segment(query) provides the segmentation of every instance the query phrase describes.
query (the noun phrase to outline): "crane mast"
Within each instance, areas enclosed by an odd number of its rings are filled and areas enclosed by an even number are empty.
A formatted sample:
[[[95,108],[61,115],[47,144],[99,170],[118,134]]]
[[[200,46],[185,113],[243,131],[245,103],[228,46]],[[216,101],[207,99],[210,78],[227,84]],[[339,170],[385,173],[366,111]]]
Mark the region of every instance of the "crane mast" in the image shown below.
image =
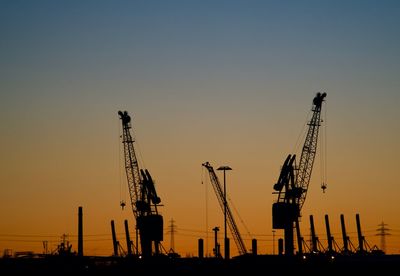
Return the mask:
[[[131,118],[125,110],[125,112],[119,111],[118,113],[122,122],[122,132],[123,130],[122,138],[122,142],[124,146],[124,152],[125,168],[130,197],[130,202],[133,213],[136,219],[139,214],[136,207],[136,203],[139,199],[139,188],[142,182],[139,168],[133,144],[134,142],[130,132],[131,126]]]
[[[320,117],[322,104],[326,96],[326,93],[317,93],[313,100],[312,110],[313,114],[311,119],[308,124],[308,130],[302,150],[299,164],[296,168],[296,155],[289,154],[285,160],[283,165],[277,182],[273,187],[278,196],[277,202],[272,205],[273,225],[273,229],[284,229],[285,241],[285,254],[292,255],[294,250],[293,235],[294,224],[296,225],[299,253],[302,253],[299,225],[300,210],[304,204],[308,189],[317,148],[319,128],[321,121]]]
[[[148,257],[160,253],[160,243],[163,239],[163,217],[158,213],[157,206],[161,201],[156,192],[153,180],[148,170],[139,169],[139,167],[134,148],[134,141],[130,132],[132,128],[131,123],[131,118],[126,111],[119,111],[118,114],[122,123],[122,142],[124,146],[124,150],[125,168],[129,191],[131,207],[136,221],[136,228],[137,234],[140,238],[141,254],[144,257]]]
[[[301,194],[299,201],[299,209],[301,210],[305,200],[308,189],[309,184],[311,177],[312,170],[317,148],[319,129],[321,121],[320,117],[321,115],[321,111],[322,103],[326,97],[326,93],[318,94],[313,100],[313,105],[312,109],[313,115],[308,125],[309,126],[308,130],[302,150],[298,170],[296,177],[296,186],[301,188],[303,192]]]
[[[230,208],[228,204],[229,203],[226,203],[227,215],[227,221],[229,228],[231,232],[240,255],[246,254],[247,252],[245,245],[239,231],[236,223],[234,219]],[[211,182],[217,197],[218,201],[223,212],[224,212],[225,208],[224,203],[225,199],[223,190],[215,172],[213,168],[210,164],[209,162],[206,162],[201,165],[203,166],[208,170]]]

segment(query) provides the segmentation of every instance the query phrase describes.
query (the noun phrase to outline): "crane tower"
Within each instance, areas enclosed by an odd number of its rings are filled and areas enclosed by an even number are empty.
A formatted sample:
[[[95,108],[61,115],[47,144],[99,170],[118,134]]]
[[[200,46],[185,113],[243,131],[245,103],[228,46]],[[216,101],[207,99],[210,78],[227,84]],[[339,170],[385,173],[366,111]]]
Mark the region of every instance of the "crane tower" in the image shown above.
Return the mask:
[[[302,150],[299,165],[296,167],[296,155],[289,154],[285,160],[283,165],[277,182],[273,187],[278,196],[277,201],[272,205],[273,229],[284,229],[285,251],[285,255],[292,255],[294,250],[293,233],[294,225],[296,225],[298,245],[301,253],[301,242],[299,224],[300,211],[305,201],[311,176],[312,170],[317,148],[318,136],[319,128],[321,124],[321,107],[327,94],[318,92],[313,100],[312,109],[313,114],[311,119],[308,123],[308,130]]]
[[[132,128],[131,123],[131,118],[126,111],[119,111],[118,114],[122,123],[122,142],[124,146],[125,167],[130,197],[130,203],[136,222],[136,233],[140,238],[141,255],[144,257],[160,254],[160,243],[163,239],[163,217],[158,213],[157,206],[160,204],[161,200],[157,195],[153,180],[148,170],[140,169],[137,160],[134,147],[134,140],[130,132]],[[139,254],[137,245],[137,252],[135,253]]]

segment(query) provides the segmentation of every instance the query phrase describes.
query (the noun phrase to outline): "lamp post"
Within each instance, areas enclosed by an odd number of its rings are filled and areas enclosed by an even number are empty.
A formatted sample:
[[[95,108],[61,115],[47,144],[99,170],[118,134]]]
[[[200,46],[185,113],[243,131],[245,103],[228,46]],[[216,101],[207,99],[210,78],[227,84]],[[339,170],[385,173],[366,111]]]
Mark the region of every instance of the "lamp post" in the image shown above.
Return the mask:
[[[225,259],[229,259],[229,247],[228,243],[229,243],[227,236],[227,208],[226,189],[226,170],[231,170],[233,169],[228,166],[221,166],[216,170],[222,170],[224,173],[224,243]]]

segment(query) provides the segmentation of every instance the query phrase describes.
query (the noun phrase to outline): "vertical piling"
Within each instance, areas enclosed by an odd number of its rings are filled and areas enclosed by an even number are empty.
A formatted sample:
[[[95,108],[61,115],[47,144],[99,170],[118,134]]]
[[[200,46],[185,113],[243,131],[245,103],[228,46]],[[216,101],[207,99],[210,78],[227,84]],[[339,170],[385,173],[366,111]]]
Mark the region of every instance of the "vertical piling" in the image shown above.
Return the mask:
[[[341,223],[342,232],[343,246],[343,251],[348,252],[348,239],[346,231],[345,223],[344,219],[344,215],[342,214],[340,215]]]
[[[312,246],[311,244],[312,252],[314,253],[318,251],[317,239],[315,231],[313,216],[314,215],[310,215],[310,222],[311,234],[312,238],[311,236]]]
[[[257,241],[256,239],[252,239],[252,253],[253,255],[257,255]]]
[[[356,214],[356,218],[357,230],[358,235],[359,251],[360,253],[364,252],[364,246],[363,248],[364,241],[364,237],[362,235],[361,226],[360,221],[359,214]]]
[[[81,205],[78,209],[78,256],[82,257],[83,255],[83,209]]]
[[[225,254],[225,259],[228,260],[230,259],[230,240],[229,238],[225,238],[225,248],[224,246]]]
[[[126,238],[127,247],[128,255],[132,255],[132,243],[130,237],[128,224],[128,220],[125,220],[124,222]]]
[[[114,256],[118,256],[118,242],[117,242],[115,229],[114,220],[111,220],[111,224],[112,236],[113,244]]]
[[[333,240],[331,234],[330,228],[329,219],[328,215],[325,215],[325,219],[326,229],[327,236],[328,248],[329,252],[332,252],[333,250]]]
[[[200,238],[199,240],[198,238],[198,256],[200,259],[204,258],[204,240]]]

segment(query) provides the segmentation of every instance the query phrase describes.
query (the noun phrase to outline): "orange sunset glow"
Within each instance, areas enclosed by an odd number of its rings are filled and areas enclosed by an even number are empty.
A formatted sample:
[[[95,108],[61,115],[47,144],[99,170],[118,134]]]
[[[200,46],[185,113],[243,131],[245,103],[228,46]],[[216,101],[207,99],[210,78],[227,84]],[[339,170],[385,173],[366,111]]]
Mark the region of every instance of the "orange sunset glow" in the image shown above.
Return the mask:
[[[310,239],[309,215],[313,215],[317,235],[322,245],[327,246],[324,216],[329,215],[332,235],[339,246],[343,245],[340,218],[344,214],[347,232],[352,243],[357,246],[356,213],[360,216],[363,234],[369,245],[381,248],[383,234],[386,254],[400,254],[400,185],[397,174],[400,152],[400,60],[399,49],[400,3],[393,1],[354,1],[82,1],[1,1],[0,6],[0,28],[2,35],[0,46],[1,135],[0,176],[0,256],[7,251],[51,252],[56,250],[64,235],[76,252],[78,239],[78,207],[83,206],[84,255],[109,256],[113,254],[110,220],[114,220],[118,239],[122,250],[126,250],[124,220],[128,220],[132,239],[135,245],[135,218],[131,208],[125,168],[121,121],[117,111],[126,111],[131,115],[135,152],[141,168],[149,170],[161,201],[158,211],[164,218],[162,247],[167,251],[172,247],[182,256],[197,256],[199,238],[204,239],[205,256],[213,256],[214,227],[219,227],[219,241],[223,243],[224,216],[206,169],[202,164],[208,161],[215,169],[227,165],[233,169],[226,172],[226,191],[233,214],[247,249],[251,249],[252,239],[257,239],[259,254],[276,254],[283,231],[272,228],[272,205],[277,199],[273,189],[286,156],[301,153],[315,95],[319,92],[327,92],[321,114],[322,121],[315,160],[306,199],[301,212],[300,227],[306,244]],[[239,254],[229,231],[232,257]],[[215,170],[219,181],[223,184],[223,171]],[[321,188],[322,183],[328,184],[325,193]],[[121,209],[120,201],[127,202]]]

